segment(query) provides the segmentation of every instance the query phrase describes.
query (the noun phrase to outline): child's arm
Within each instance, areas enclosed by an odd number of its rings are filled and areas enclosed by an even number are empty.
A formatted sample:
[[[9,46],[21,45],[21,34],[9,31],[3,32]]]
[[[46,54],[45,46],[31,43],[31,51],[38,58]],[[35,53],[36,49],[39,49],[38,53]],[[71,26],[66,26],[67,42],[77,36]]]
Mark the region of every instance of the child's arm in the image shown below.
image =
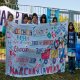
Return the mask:
[[[2,29],[2,33],[5,37],[6,31],[6,27],[8,26],[8,22],[7,20],[4,24],[3,28]]]
[[[6,27],[4,25],[2,29],[2,33],[5,37],[6,31]]]

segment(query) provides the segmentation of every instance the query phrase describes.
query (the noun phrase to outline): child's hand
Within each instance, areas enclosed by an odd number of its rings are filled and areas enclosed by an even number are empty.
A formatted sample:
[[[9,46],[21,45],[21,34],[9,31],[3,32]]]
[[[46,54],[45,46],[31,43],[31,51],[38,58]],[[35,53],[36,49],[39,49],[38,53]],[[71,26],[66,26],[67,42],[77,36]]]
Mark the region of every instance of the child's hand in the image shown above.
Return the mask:
[[[8,26],[8,22],[6,21],[4,24],[5,28],[6,27]]]

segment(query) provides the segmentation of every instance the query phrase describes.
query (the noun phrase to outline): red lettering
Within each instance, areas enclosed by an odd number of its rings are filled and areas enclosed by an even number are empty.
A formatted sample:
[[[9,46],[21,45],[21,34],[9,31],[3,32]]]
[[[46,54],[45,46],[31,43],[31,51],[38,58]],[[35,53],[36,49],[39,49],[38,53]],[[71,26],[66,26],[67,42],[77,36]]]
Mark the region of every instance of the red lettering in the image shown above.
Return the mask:
[[[56,70],[56,66],[54,66],[54,73]]]
[[[15,73],[13,74],[18,74],[18,70],[16,69],[15,68]]]
[[[57,63],[56,68],[57,66],[57,70],[59,70],[59,65]]]
[[[15,73],[14,69],[15,68],[10,66],[10,74],[14,74]]]
[[[29,74],[31,74],[31,69],[29,69]]]
[[[24,75],[28,75],[26,73],[28,69],[26,68],[24,68]]]
[[[35,74],[35,68],[33,68],[33,74]]]
[[[16,56],[16,54],[12,51],[10,51],[10,55],[12,56],[12,55]]]
[[[52,66],[50,66],[46,68],[47,73],[52,73]]]
[[[21,75],[22,75],[23,69],[23,67],[21,67],[19,73]]]

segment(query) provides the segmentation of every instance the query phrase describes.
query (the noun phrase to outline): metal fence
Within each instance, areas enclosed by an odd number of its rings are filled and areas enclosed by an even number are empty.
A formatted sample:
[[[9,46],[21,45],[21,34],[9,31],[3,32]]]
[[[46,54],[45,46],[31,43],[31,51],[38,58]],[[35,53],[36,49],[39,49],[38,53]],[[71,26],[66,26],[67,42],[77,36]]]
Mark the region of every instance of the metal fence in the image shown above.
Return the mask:
[[[32,14],[33,13],[37,13],[39,17],[43,14],[47,14],[47,9],[50,9],[51,13],[49,18],[51,22],[52,20],[52,19],[55,15],[54,16],[55,10],[56,10],[59,8],[50,8],[38,6],[22,5],[21,5],[17,4],[19,5],[13,4],[6,4],[2,3],[1,5],[3,6],[7,6],[13,8],[11,9],[15,9],[18,10],[22,12],[22,11],[27,13],[27,12]],[[72,21],[76,27],[78,29],[76,29],[77,31],[80,26],[80,11],[76,11],[63,9],[59,9],[59,20],[60,21],[62,22],[68,20],[68,21]],[[4,36],[3,38],[1,32],[0,35],[0,61],[3,60],[5,60],[5,49],[4,44],[5,46],[4,41]],[[79,31],[80,31],[80,30],[79,29]]]

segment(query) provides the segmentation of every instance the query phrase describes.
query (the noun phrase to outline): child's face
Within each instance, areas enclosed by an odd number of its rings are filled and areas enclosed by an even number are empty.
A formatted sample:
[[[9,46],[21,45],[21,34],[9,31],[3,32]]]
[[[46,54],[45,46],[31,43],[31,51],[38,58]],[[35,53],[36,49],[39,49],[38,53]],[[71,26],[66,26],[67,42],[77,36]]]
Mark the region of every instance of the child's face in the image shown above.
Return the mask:
[[[28,23],[31,23],[33,21],[29,20],[28,19]]]
[[[27,23],[28,22],[28,18],[26,16],[23,21],[25,22],[23,23]]]
[[[8,19],[8,21],[13,21],[13,16],[11,14]]]
[[[72,30],[73,28],[72,24],[71,26],[70,24],[69,29]]]
[[[53,23],[57,23],[57,21],[58,20],[54,19]]]
[[[38,22],[38,20],[36,16],[33,16],[33,23],[37,24]]]
[[[45,23],[45,19],[43,17],[42,19],[42,23]]]

